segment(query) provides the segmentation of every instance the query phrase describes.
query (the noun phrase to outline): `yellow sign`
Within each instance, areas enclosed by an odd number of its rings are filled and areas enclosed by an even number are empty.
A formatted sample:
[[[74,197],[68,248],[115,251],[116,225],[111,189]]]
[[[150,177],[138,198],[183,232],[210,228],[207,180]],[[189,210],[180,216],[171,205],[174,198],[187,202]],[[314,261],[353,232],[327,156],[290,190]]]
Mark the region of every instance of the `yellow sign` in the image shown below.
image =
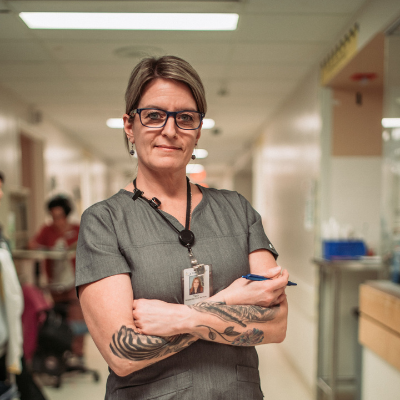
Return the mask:
[[[359,28],[358,24],[355,24],[330,54],[326,58],[321,64],[321,84],[324,86],[344,67],[353,56],[357,53],[358,35]]]

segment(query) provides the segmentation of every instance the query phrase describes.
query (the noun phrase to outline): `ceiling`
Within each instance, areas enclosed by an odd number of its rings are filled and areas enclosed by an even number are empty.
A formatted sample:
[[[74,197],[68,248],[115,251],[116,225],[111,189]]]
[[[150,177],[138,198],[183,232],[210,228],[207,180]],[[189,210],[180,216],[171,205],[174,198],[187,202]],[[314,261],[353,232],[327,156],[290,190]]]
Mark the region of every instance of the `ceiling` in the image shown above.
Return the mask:
[[[143,56],[171,54],[184,58],[195,67],[204,81],[209,106],[207,116],[215,120],[218,131],[204,130],[199,147],[209,150],[209,157],[201,161],[209,171],[221,170],[234,163],[249,146],[269,119],[311,69],[320,63],[356,11],[361,7],[365,0],[318,0],[160,1],[26,1],[0,1],[0,85],[10,90],[68,134],[74,137],[111,165],[132,168],[128,160],[121,156],[125,151],[121,130],[109,129],[105,123],[108,118],[120,117],[124,112],[124,92],[131,69]],[[233,12],[239,14],[238,30],[232,32],[130,31],[30,30],[17,15],[23,11],[139,12]]]

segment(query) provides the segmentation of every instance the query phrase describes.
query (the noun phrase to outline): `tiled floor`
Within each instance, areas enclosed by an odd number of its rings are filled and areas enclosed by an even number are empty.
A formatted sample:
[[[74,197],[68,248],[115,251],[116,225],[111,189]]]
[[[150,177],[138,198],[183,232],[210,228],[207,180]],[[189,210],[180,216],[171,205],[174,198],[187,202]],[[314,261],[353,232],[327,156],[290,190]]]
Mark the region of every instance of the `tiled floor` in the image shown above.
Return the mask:
[[[62,386],[58,389],[47,386],[44,387],[43,390],[48,400],[100,400],[104,399],[106,381],[108,374],[107,364],[105,362],[91,339],[91,338],[88,334],[85,340],[86,354],[86,361],[87,367],[98,371],[100,375],[100,381],[95,383],[91,374],[83,374],[71,373],[63,377]]]
[[[312,400],[312,396],[293,369],[282,355],[279,349],[279,345],[266,345],[258,348],[261,360],[260,365],[260,375],[262,378],[262,388],[266,400]],[[48,400],[100,400],[104,399],[106,379],[108,374],[107,366],[91,339],[88,335],[86,341],[87,367],[97,369],[101,376],[100,382],[95,383],[90,375],[70,375],[65,378],[60,389],[45,387],[44,390]]]
[[[279,348],[279,344],[270,344],[270,345],[257,346],[260,362],[260,366],[259,366],[261,381],[261,386],[266,400],[313,400],[313,395],[310,390],[300,378],[293,368],[282,354]]]

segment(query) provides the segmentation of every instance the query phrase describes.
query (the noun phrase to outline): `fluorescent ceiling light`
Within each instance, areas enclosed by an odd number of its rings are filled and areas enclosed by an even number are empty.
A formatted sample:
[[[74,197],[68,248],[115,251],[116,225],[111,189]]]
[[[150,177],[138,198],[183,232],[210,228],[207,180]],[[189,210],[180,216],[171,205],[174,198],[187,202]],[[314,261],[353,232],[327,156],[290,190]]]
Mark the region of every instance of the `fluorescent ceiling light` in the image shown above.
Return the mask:
[[[194,151],[194,155],[195,153],[197,159],[203,159],[207,157],[208,155],[208,151],[205,149],[195,149]]]
[[[203,124],[202,129],[212,129],[215,125],[215,121],[213,119],[209,119],[205,118],[207,119],[203,119]]]
[[[382,121],[382,126],[386,128],[393,128],[400,127],[400,118],[383,118]]]
[[[229,13],[119,13],[95,13],[73,12],[21,12],[19,15],[29,28],[34,29],[80,29],[103,30],[176,30],[199,31],[229,31],[236,30],[239,17],[239,14]]]
[[[121,118],[111,118],[106,121],[106,125],[111,128],[118,128],[120,129],[124,127],[123,119]]]
[[[204,166],[200,164],[188,164],[186,167],[186,173],[188,174],[195,173],[199,173],[204,171]]]

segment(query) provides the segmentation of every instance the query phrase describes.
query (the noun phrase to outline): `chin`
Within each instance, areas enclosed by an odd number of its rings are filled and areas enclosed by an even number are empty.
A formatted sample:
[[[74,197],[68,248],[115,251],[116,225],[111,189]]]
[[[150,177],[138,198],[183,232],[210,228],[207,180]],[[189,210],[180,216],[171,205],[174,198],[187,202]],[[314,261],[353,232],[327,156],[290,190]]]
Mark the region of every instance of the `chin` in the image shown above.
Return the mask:
[[[175,172],[179,171],[183,169],[186,171],[186,164],[180,163],[164,162],[161,162],[153,164],[153,170],[159,172],[163,171],[168,172]]]

